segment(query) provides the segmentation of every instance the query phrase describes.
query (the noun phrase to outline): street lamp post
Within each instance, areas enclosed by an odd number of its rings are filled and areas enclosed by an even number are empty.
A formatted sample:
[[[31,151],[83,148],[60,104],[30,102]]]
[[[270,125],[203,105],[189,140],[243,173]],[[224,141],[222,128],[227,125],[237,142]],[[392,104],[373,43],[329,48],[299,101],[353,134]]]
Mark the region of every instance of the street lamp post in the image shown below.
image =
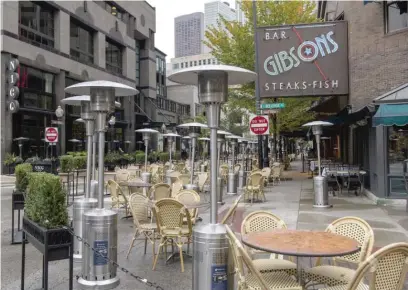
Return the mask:
[[[97,208],[86,211],[83,215],[82,232],[82,238],[90,244],[91,248],[84,247],[82,262],[82,272],[78,280],[79,287],[82,289],[112,289],[119,285],[120,281],[117,275],[117,267],[109,261],[117,262],[117,246],[118,242],[117,229],[117,212],[104,208],[104,154],[106,125],[106,116],[115,110],[115,96],[132,96],[138,94],[137,90],[129,86],[118,83],[107,81],[90,81],[76,84],[66,88],[64,92],[77,95],[90,95],[90,112],[94,113],[95,119],[95,131],[99,134],[98,153],[98,191]],[[107,259],[100,259],[99,253],[92,252],[92,247],[103,253]],[[89,164],[87,170],[91,170]],[[89,142],[88,146],[93,142]]]
[[[224,226],[217,223],[217,177],[219,165],[217,161],[218,154],[217,145],[217,131],[219,126],[221,105],[227,101],[228,93],[228,85],[234,85],[246,83],[255,80],[256,74],[250,71],[240,68],[223,65],[206,65],[187,68],[168,76],[170,80],[179,83],[190,85],[198,85],[198,95],[200,103],[206,105],[208,126],[211,130],[210,135],[210,155],[211,176],[210,181],[211,193],[210,224],[195,226],[193,234],[193,246],[195,254],[193,258],[193,290],[205,290],[214,288],[214,272],[219,277],[224,277],[226,280],[228,276],[227,270],[228,258],[228,240],[226,236],[226,230]],[[218,257],[215,263],[214,256]],[[227,286],[220,288],[225,290]]]
[[[58,141],[59,144],[58,149],[59,147],[57,155],[61,155],[62,147],[62,142],[61,138],[62,134],[61,129],[62,118],[64,117],[64,111],[61,106],[58,106],[56,110],[55,109],[55,114],[57,118],[58,122],[58,132],[59,136]]]
[[[328,195],[328,190],[327,181],[325,177],[321,175],[321,168],[320,143],[322,132],[322,126],[332,126],[333,124],[328,122],[320,121],[314,121],[302,125],[305,127],[311,127],[316,139],[316,143],[318,160],[318,176],[314,176],[314,207],[323,208],[328,208],[333,206],[329,204]]]

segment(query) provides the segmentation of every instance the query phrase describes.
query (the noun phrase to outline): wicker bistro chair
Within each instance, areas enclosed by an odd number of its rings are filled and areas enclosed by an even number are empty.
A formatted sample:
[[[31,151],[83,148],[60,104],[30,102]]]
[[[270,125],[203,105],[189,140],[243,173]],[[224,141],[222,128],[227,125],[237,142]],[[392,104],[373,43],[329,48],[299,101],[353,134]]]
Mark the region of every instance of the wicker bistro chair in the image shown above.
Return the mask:
[[[268,185],[271,174],[271,168],[266,167],[261,170],[261,173],[264,178],[264,184],[267,185]]]
[[[322,290],[399,290],[403,289],[408,270],[408,243],[395,243],[384,247],[371,255],[362,263],[360,265],[347,285],[339,285],[321,289]],[[366,278],[368,283],[366,284],[362,281]]]
[[[237,163],[239,164],[235,164],[234,169],[234,173],[237,174],[238,174],[241,168],[241,164]]]
[[[148,198],[158,201],[164,198],[170,198],[171,196],[171,186],[165,183],[159,183],[152,186],[147,194]]]
[[[198,182],[199,191],[202,193],[204,193],[205,190],[204,189],[207,184],[209,184],[209,173],[207,172],[202,172],[204,173],[199,173],[197,178]]]
[[[190,174],[181,174],[180,176],[179,174],[179,178],[184,186],[185,185],[186,185],[190,183],[190,176],[191,178]]]
[[[158,231],[161,237],[159,247],[156,253],[152,270],[155,270],[158,259],[158,255],[163,247],[167,247],[167,243],[170,241],[176,244],[179,249],[181,268],[181,272],[184,272],[184,264],[182,247],[185,243],[186,239],[188,247],[192,237],[192,225],[189,211],[177,200],[169,198],[165,198],[157,202],[156,203],[153,209],[157,224]],[[184,225],[183,221],[186,216],[187,226]]]
[[[253,201],[255,196],[256,196],[258,200],[259,194],[263,194],[261,192],[263,188],[263,178],[262,173],[258,172],[250,175],[247,180],[247,183],[244,189],[244,200],[249,200],[250,198],[252,203]]]
[[[234,259],[228,264],[233,264],[234,270],[237,274],[237,290],[266,290],[270,289],[293,290],[302,290],[302,286],[297,283],[295,279],[283,271],[269,272],[260,272],[256,267],[242,244],[228,226],[226,226],[227,233],[230,245],[231,253]],[[244,267],[245,265],[248,271],[245,271]]]
[[[336,220],[327,227],[326,232],[329,232],[349,237],[355,239],[359,244],[361,248],[359,252],[349,255],[333,258],[334,265],[321,265],[321,259],[318,259],[315,267],[305,270],[303,274],[304,276],[304,280],[308,282],[314,282],[331,286],[346,284],[351,280],[355,272],[355,270],[344,267],[338,266],[337,267],[336,262],[345,262],[358,265],[365,261],[366,259],[371,253],[374,243],[374,234],[372,229],[366,221],[356,217],[344,217]]]
[[[192,190],[181,190],[175,197],[175,199],[183,204],[199,204],[200,202],[200,197],[198,193],[196,191]],[[198,216],[198,210],[199,209],[195,208],[193,209],[189,209],[190,216],[192,224],[195,224],[196,220]],[[184,222],[187,223],[186,218],[184,218]]]
[[[227,182],[229,170],[229,166],[226,164],[222,164],[224,165],[221,165],[219,169],[219,173],[222,179],[223,179],[225,183]]]
[[[260,232],[269,231],[275,229],[287,229],[285,222],[277,216],[267,211],[254,211],[245,217],[241,225],[241,233],[243,235],[255,232]],[[289,260],[284,260],[283,255],[271,254],[270,255],[269,259],[265,258],[259,259],[254,259],[253,262],[255,266],[259,271],[264,272],[285,271],[289,275],[297,276],[297,264]],[[259,250],[250,249],[249,253],[253,256],[260,253],[266,253]]]
[[[274,186],[276,181],[279,185],[281,181],[281,167],[279,166],[273,166],[272,169],[272,170],[271,176],[272,180]]]
[[[177,178],[173,184],[172,183],[171,190],[171,197],[174,198],[183,188],[183,184],[181,180]]]
[[[117,208],[117,209],[121,208],[125,208],[125,211],[127,217],[128,215],[128,197],[123,193],[122,189],[119,185],[118,183],[113,180],[108,180],[107,185],[109,189],[111,196],[111,208]]]
[[[149,210],[148,200],[145,196],[135,193],[131,195],[129,201],[129,205],[133,218],[133,222],[135,227],[135,231],[127,253],[126,258],[128,258],[134,243],[140,235],[144,236],[145,243],[145,247],[144,252],[146,255],[147,241],[148,241],[152,244],[153,254],[155,256],[155,242],[157,238],[157,223],[152,223],[148,215],[148,208]]]
[[[119,169],[116,173],[115,177],[116,181],[119,185],[122,185],[122,183],[127,182],[128,179],[130,174],[128,171],[128,170],[123,169]]]

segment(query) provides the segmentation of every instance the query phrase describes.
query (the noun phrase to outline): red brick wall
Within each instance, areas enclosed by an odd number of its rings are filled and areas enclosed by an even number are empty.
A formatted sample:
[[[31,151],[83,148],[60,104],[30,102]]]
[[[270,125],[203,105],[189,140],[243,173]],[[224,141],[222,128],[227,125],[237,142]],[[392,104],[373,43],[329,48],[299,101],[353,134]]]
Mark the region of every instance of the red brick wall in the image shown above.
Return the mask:
[[[330,1],[327,6],[327,12],[334,11],[333,14],[338,15],[344,11],[344,18],[349,22],[349,69],[350,91],[349,104],[353,106],[353,111],[357,110],[371,102],[375,98],[403,84],[408,82],[408,29],[389,34],[385,34],[384,7],[383,3],[371,3],[364,5],[363,1]]]

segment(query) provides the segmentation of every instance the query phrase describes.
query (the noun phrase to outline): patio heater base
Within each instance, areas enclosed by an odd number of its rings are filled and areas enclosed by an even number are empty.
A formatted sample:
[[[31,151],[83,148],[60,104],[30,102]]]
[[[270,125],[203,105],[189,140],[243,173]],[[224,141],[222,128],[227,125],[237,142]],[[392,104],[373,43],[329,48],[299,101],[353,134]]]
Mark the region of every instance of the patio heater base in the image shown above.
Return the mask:
[[[333,206],[329,204],[328,195],[328,190],[327,179],[323,176],[316,176],[313,178],[314,182],[314,203],[313,207],[320,208],[329,208]]]
[[[82,278],[78,278],[78,285],[79,283],[81,289],[85,290],[86,289],[94,289],[107,290],[116,288],[120,283],[120,279],[117,277],[108,280],[98,281],[89,281]]]
[[[151,173],[147,172],[143,172],[142,174],[141,172],[141,179],[146,183],[150,183],[151,181]]]
[[[172,169],[166,171],[166,175],[165,182],[171,186],[172,184],[171,177],[170,175],[173,171],[174,173],[174,170],[170,170]]]
[[[228,176],[227,193],[227,195],[236,195],[237,193],[237,175],[234,173],[229,173]]]

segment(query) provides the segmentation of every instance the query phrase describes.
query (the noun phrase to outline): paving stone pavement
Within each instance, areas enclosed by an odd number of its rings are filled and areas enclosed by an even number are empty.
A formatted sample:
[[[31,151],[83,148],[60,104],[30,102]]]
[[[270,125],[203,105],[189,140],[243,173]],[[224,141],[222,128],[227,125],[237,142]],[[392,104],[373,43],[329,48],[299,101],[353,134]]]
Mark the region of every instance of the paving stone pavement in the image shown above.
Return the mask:
[[[300,163],[294,162],[292,171],[286,172],[286,176],[290,176],[293,180],[283,181],[278,185],[266,187],[266,202],[260,203],[240,203],[232,225],[233,230],[239,234],[242,220],[249,213],[256,210],[268,210],[282,218],[290,229],[319,230],[324,230],[329,223],[340,217],[349,215],[356,216],[364,219],[373,227],[375,235],[375,247],[379,248],[390,243],[408,240],[408,215],[404,206],[378,206],[364,196],[356,196],[352,193],[330,198],[333,208],[327,209],[317,209],[312,207],[313,199],[312,180],[307,178],[307,174],[298,173],[301,171]],[[152,249],[148,246],[147,255],[143,253],[144,244],[140,241],[132,251],[129,260],[125,258],[129,243],[134,231],[131,219],[118,221],[118,263],[131,271],[170,290],[191,289],[192,279],[192,262],[190,257],[185,260],[185,273],[180,273],[180,263],[176,261],[166,266],[163,258],[159,259],[157,269],[152,272]],[[11,290],[20,289],[21,257],[21,245],[10,245],[11,209],[10,211],[11,193],[2,188],[1,199],[1,223],[2,227],[1,246],[2,253],[1,258],[2,289]],[[41,255],[28,243],[26,262],[26,289],[41,289]],[[68,261],[50,262],[49,289],[64,290],[68,289]],[[150,289],[124,273],[118,272],[121,282],[117,289]],[[225,196],[225,205],[219,209],[219,217],[223,217],[229,206],[234,200],[235,196]],[[209,206],[202,208],[200,214],[204,223],[209,222]],[[80,265],[75,264],[74,273],[79,274],[81,269]],[[74,281],[74,289],[79,289],[78,285]],[[121,218],[125,213],[119,212]],[[109,205],[109,197],[105,203]],[[304,261],[307,265],[310,261]]]

